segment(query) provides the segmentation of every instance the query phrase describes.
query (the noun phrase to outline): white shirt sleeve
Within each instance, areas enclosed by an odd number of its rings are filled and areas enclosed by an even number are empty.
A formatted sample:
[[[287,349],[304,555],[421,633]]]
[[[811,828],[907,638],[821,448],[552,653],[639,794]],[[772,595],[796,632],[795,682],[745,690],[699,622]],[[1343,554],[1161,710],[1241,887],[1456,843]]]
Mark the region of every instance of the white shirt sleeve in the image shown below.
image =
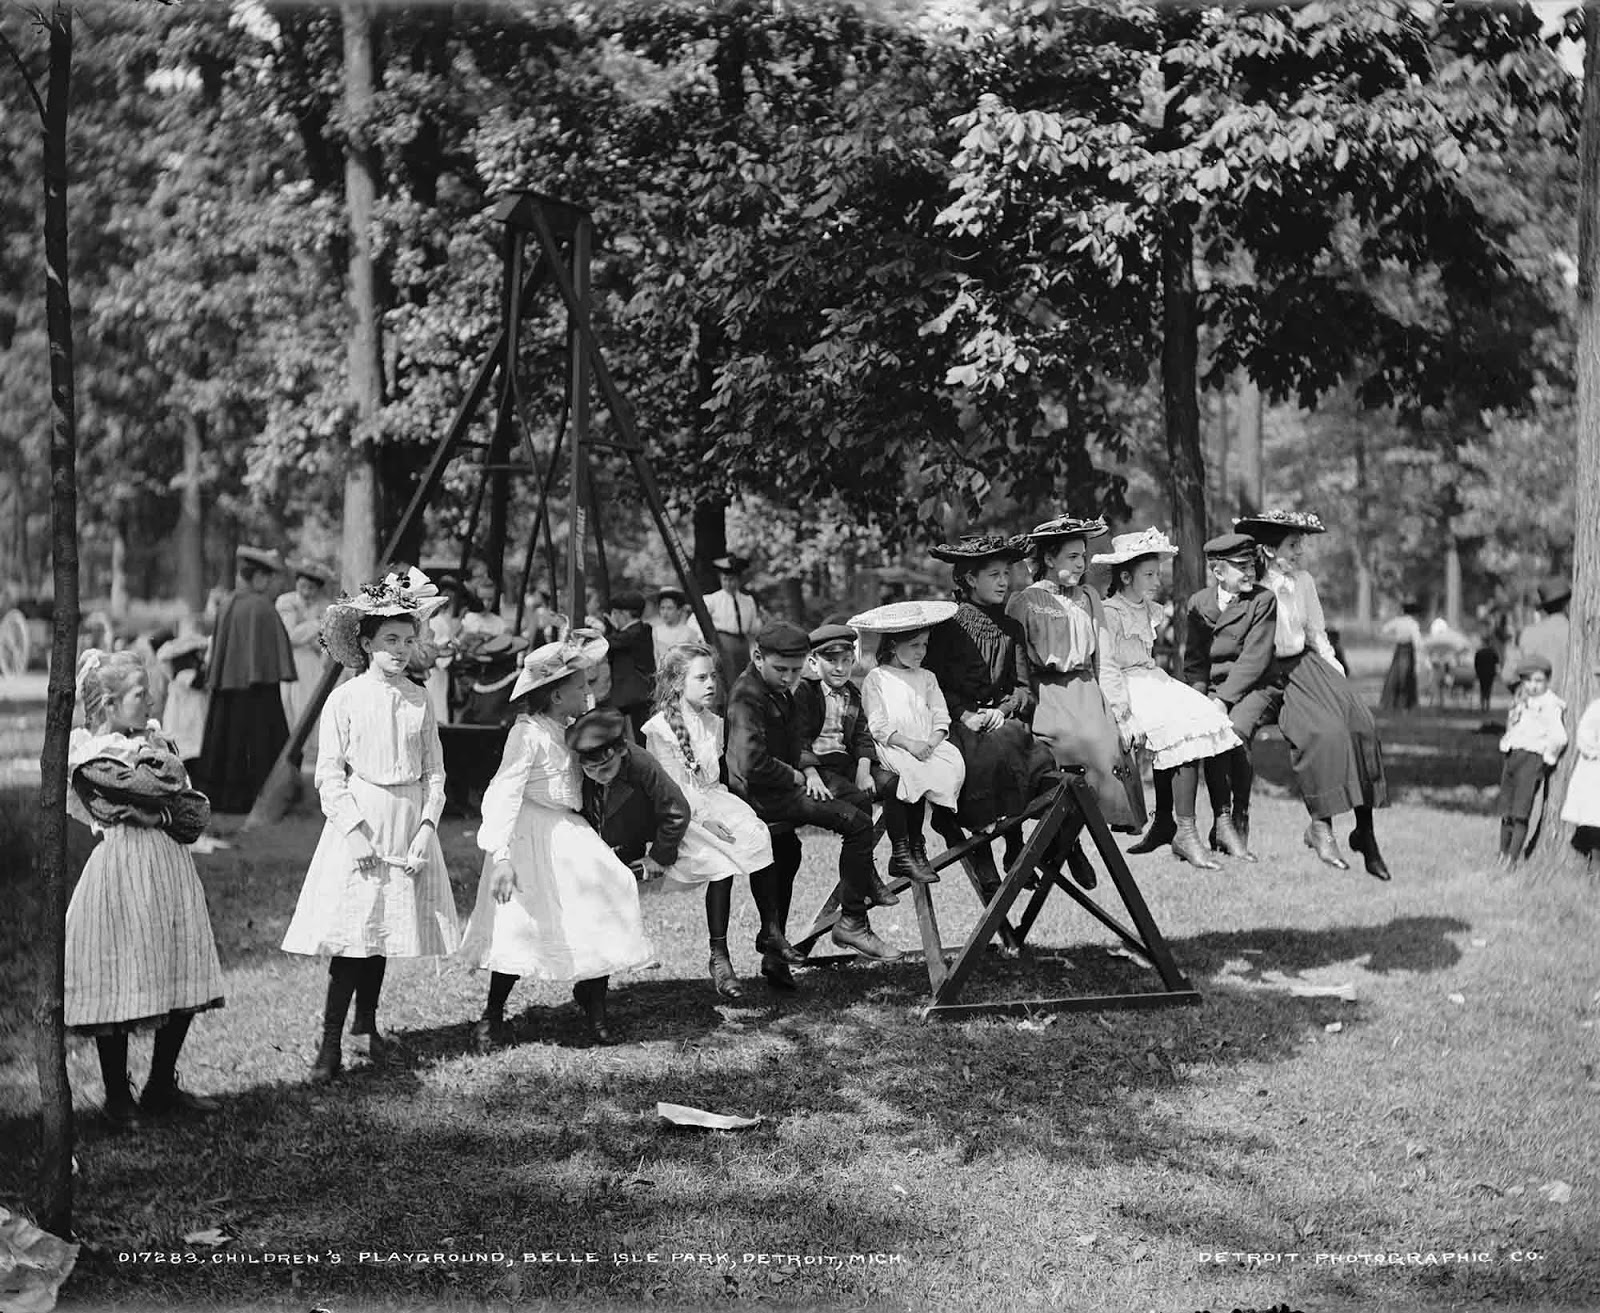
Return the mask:
[[[429,703],[424,705],[420,750],[420,777],[425,790],[423,819],[432,822],[437,827],[445,802],[445,789],[446,779],[440,737],[436,718],[432,707]]]
[[[875,668],[866,674],[861,689],[863,708],[872,738],[881,747],[889,747],[888,741],[894,731],[891,723],[887,704],[882,691],[883,675]]]
[[[344,834],[354,834],[363,824],[364,819],[348,786],[348,767],[350,744],[350,697],[329,698],[320,719],[318,755],[314,777],[325,818]]]
[[[1303,600],[1305,638],[1307,645],[1343,675],[1347,673],[1338,659],[1327,633],[1325,617],[1315,582],[1310,574],[1302,571],[1296,575],[1297,586]]]
[[[537,749],[527,718],[519,718],[510,730],[500,765],[483,798],[477,840],[479,848],[497,860],[508,860],[511,839],[522,804],[526,785],[535,763]]]

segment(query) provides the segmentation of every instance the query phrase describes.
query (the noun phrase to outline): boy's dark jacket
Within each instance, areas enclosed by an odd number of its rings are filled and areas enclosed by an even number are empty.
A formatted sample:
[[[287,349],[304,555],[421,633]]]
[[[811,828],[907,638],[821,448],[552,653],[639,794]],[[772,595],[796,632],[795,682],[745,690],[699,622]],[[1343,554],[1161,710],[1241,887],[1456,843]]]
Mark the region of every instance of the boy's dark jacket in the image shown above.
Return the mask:
[[[607,634],[612,679],[611,704],[622,711],[649,704],[653,695],[655,678],[654,631],[642,620],[631,622],[626,628]]]
[[[823,727],[825,716],[825,690],[821,679],[803,678],[794,696],[799,751],[798,764],[801,769],[818,766],[820,762],[811,748]],[[876,765],[879,760],[875,745],[869,730],[860,692],[854,681],[847,681],[841,690],[846,703],[842,719],[842,736],[846,752],[853,761],[865,760]]]
[[[1269,588],[1257,586],[1250,594],[1235,598],[1225,613],[1219,610],[1216,584],[1192,594],[1187,607],[1187,637],[1184,661],[1184,680],[1197,690],[1219,698],[1230,708],[1254,688],[1273,683],[1278,675],[1275,651],[1277,599]]]
[[[646,750],[634,743],[624,743],[626,758],[618,776],[603,789],[585,774],[582,781],[582,814],[622,861],[632,864],[644,855],[648,847],[650,857],[664,867],[674,866],[690,817],[690,808],[680,788]]]
[[[799,769],[801,742],[794,695],[770,688],[753,665],[746,668],[730,690],[726,720],[726,761],[730,788],[760,813],[767,809],[782,809],[803,793],[804,777]]]

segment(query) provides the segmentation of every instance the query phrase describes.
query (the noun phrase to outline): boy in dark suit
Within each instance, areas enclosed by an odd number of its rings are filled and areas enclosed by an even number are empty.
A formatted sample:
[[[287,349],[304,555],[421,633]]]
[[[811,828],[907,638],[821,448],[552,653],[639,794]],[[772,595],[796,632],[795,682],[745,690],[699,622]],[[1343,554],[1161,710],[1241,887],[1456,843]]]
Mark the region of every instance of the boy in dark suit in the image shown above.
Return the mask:
[[[888,874],[928,883],[938,879],[924,864],[919,869],[913,858],[904,806],[897,797],[898,775],[881,764],[868,725],[859,689],[851,678],[857,656],[857,631],[843,624],[830,623],[810,632],[811,660],[819,678],[803,678],[795,694],[800,749],[799,762],[808,796],[819,800],[838,799],[870,814],[874,799],[882,804],[885,827],[892,843]],[[900,900],[875,879],[869,905],[892,906]]]
[[[892,961],[901,955],[872,932],[866,911],[878,881],[873,862],[871,813],[849,802],[811,797],[800,761],[802,746],[795,696],[810,651],[809,634],[791,623],[775,620],[758,631],[750,663],[731,688],[726,719],[726,760],[731,790],[748,802],[764,822],[813,825],[842,836],[838,875],[843,889],[840,920],[831,934],[835,943],[873,958]],[[773,834],[774,864],[750,875],[751,891],[762,920],[755,947],[763,956],[762,972],[776,989],[794,988],[789,968],[806,960],[786,939],[787,917],[802,850],[797,832]]]
[[[627,717],[635,742],[642,742],[642,725],[650,717],[655,680],[655,655],[654,632],[644,621],[645,599],[637,590],[624,590],[612,595],[607,617],[610,626],[607,636],[612,688],[610,702]]]
[[[1209,540],[1204,546],[1214,583],[1190,597],[1186,614],[1187,632],[1183,676],[1191,686],[1204,693],[1225,710],[1243,745],[1206,761],[1207,786],[1216,818],[1212,833],[1212,846],[1232,856],[1254,861],[1248,846],[1250,796],[1255,775],[1249,751],[1258,730],[1276,720],[1282,697],[1274,648],[1278,605],[1271,590],[1259,586],[1259,552],[1252,537],[1231,532]]]

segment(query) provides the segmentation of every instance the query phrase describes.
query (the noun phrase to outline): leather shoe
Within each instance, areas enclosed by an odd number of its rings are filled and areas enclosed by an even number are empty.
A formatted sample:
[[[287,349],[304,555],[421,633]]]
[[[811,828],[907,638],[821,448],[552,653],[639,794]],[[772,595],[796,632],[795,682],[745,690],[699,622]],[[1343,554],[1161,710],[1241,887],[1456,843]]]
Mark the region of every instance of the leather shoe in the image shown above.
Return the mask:
[[[138,1106],[130,1097],[125,1099],[107,1100],[103,1108],[103,1114],[107,1123],[115,1130],[137,1130],[142,1128],[143,1122],[139,1114]]]
[[[1157,851],[1171,843],[1176,832],[1176,823],[1173,818],[1157,816],[1152,822],[1149,828],[1138,842],[1125,850],[1131,854],[1144,854]]]
[[[139,1111],[153,1115],[165,1115],[179,1113],[198,1115],[209,1115],[219,1110],[219,1104],[214,1100],[190,1093],[180,1088],[176,1083],[160,1086],[146,1086],[139,1100]]]
[[[773,989],[788,992],[796,990],[797,986],[789,967],[782,958],[774,954],[768,953],[763,956],[761,972]]]
[[[896,961],[902,956],[901,952],[881,940],[871,928],[864,916],[858,923],[841,918],[832,929],[832,940],[838,946],[852,949],[865,957],[885,961]]]
[[[924,842],[920,836],[908,841],[911,864],[909,878],[918,883],[927,884],[939,882],[941,876],[929,865]]]
[[[1349,836],[1349,846],[1351,850],[1362,855],[1366,871],[1379,880],[1388,881],[1392,878],[1391,873],[1378,848],[1375,833],[1357,829]]]
[[[866,900],[869,906],[893,906],[898,905],[899,901],[898,895],[890,890],[888,886],[879,879],[874,871],[872,885],[866,896]]]
[[[339,1075],[342,1068],[342,1056],[340,1036],[337,1030],[330,1032],[325,1030],[320,1046],[310,1071],[308,1079],[311,1084],[318,1085],[332,1083]]]
[[[724,953],[713,952],[708,959],[708,971],[716,993],[722,998],[731,999],[743,998],[743,992],[729,957]]]
[[[1312,820],[1304,835],[1304,842],[1307,847],[1312,848],[1323,863],[1338,870],[1349,870],[1349,865],[1340,854],[1331,824],[1325,820]]]
[[[782,932],[768,929],[761,948],[765,954],[777,956],[790,966],[805,965],[808,959],[790,944]]]
[[[473,1026],[473,1043],[477,1053],[486,1054],[510,1044],[511,1040],[509,1029],[503,1019],[482,1017]]]
[[[1215,850],[1222,851],[1230,857],[1256,863],[1257,857],[1249,849],[1247,844],[1235,827],[1231,816],[1227,812],[1216,816],[1211,833],[1211,847]]]
[[[586,1027],[592,1041],[598,1045],[611,1045],[614,1041],[607,1022],[605,1004],[606,984],[597,985],[591,981],[581,981],[574,984],[572,994],[583,1015]]]
[[[1171,846],[1173,856],[1201,870],[1221,870],[1220,865],[1210,859],[1200,839],[1195,819],[1191,816],[1177,819]]]
[[[1097,885],[1097,873],[1080,847],[1075,842],[1066,852],[1066,865],[1074,880],[1085,890],[1093,890]]]

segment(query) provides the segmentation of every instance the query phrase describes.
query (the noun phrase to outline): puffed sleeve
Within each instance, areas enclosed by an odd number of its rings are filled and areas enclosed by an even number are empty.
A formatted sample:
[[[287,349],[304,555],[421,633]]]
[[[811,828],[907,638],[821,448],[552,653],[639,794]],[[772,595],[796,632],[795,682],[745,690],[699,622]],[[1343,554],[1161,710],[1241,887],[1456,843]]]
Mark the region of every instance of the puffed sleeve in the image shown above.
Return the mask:
[[[869,730],[873,738],[879,745],[887,747],[894,731],[882,687],[884,677],[877,667],[866,673],[862,687],[863,708]]]
[[[1120,661],[1122,643],[1126,637],[1125,614],[1120,606],[1102,606],[1100,614],[1098,682],[1109,706],[1117,720],[1124,721],[1132,714],[1126,675]]]
[[[436,828],[444,807],[446,778],[440,737],[436,717],[430,702],[424,702],[421,737],[421,763],[420,778],[425,790],[423,819],[433,822]]]
[[[342,833],[352,834],[360,828],[364,819],[349,788],[347,767],[351,731],[349,700],[345,698],[329,699],[320,720],[319,747],[314,778],[325,817]]]
[[[944,733],[948,738],[951,722],[951,718],[945,698],[937,680],[931,673],[924,671],[924,680],[926,697],[932,716],[932,724],[935,731]]]
[[[1325,616],[1314,579],[1308,572],[1297,573],[1296,579],[1304,610],[1307,645],[1343,675],[1347,673],[1338,658],[1327,633]]]
[[[1022,629],[1028,658],[1033,665],[1047,667],[1051,666],[1051,626],[1048,613],[1043,608],[1030,605],[1026,595],[1031,589],[1024,589],[1010,600],[1007,606],[1007,614],[1017,621]]]
[[[477,839],[478,847],[496,860],[509,859],[511,838],[522,804],[527,783],[536,763],[540,750],[527,718],[518,718],[509,732],[501,763],[483,798]]]

